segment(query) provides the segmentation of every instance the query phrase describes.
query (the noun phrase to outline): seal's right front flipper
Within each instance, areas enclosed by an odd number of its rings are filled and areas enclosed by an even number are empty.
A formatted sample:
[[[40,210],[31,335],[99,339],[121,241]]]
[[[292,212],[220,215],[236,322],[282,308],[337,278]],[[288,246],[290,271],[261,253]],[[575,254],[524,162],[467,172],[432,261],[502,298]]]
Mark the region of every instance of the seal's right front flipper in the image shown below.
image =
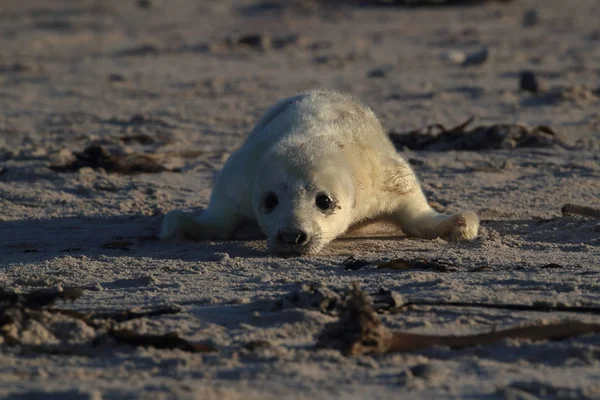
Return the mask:
[[[194,228],[195,221],[194,220],[194,216],[179,210],[174,210],[167,213],[164,217],[160,234],[159,235],[159,239],[163,240],[174,239],[174,238],[181,239],[187,237],[187,232],[197,230],[199,227]]]
[[[213,239],[232,239],[241,222],[240,217],[233,213],[229,212],[221,212],[210,207],[199,215],[194,215],[178,210],[171,211],[165,215],[159,237],[161,240],[172,239],[174,238],[179,239],[202,240]]]

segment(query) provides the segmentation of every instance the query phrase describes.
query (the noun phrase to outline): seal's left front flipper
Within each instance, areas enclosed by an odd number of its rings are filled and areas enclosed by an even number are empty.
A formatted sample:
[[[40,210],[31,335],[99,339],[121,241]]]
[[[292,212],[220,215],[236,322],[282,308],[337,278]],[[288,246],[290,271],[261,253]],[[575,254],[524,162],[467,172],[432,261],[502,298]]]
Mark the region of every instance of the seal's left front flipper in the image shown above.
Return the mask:
[[[473,240],[477,237],[479,226],[479,219],[475,213],[470,211],[459,212],[451,215],[442,214],[432,209],[427,200],[413,171],[403,159],[394,159],[386,165],[385,193],[389,193],[397,199],[393,208],[389,212],[392,221],[398,225],[407,235],[431,239],[439,237],[452,242]]]

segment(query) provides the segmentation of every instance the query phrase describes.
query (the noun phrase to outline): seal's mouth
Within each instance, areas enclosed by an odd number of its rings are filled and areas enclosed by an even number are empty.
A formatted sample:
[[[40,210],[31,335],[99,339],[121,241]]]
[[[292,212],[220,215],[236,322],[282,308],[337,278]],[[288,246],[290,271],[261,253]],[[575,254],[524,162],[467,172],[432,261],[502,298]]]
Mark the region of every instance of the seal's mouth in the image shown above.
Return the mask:
[[[277,255],[281,257],[289,257],[300,256],[304,255],[313,254],[319,251],[323,246],[319,243],[312,240],[308,242],[301,245],[295,245],[283,244],[279,242],[274,238],[269,238],[267,245],[268,251]]]
[[[305,246],[277,246],[268,249],[272,252],[279,256],[285,257],[289,257],[306,255],[311,253],[310,249]]]

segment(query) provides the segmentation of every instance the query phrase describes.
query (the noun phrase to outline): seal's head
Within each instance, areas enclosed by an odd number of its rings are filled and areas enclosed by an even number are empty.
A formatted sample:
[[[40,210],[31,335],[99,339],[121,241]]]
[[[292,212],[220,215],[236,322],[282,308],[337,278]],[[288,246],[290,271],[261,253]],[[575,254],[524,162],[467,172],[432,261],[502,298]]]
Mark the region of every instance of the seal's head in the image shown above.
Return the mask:
[[[254,183],[253,202],[254,210],[259,226],[266,235],[269,250],[281,255],[305,254],[318,252],[329,242],[346,231],[351,221],[352,209],[355,203],[353,179],[350,172],[345,169],[343,160],[334,153],[317,151],[311,152],[301,148],[291,152],[277,151],[265,155],[259,167],[257,177]],[[318,153],[326,155],[318,158]]]

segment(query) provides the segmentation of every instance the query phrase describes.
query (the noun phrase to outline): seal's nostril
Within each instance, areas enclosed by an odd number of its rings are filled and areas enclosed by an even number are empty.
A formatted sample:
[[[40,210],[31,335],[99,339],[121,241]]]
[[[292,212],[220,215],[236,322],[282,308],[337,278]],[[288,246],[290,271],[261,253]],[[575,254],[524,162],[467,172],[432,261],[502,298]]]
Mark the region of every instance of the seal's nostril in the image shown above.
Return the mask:
[[[277,234],[276,239],[279,243],[290,245],[305,245],[308,241],[308,236],[305,232],[297,230],[292,231],[281,231]]]
[[[307,243],[308,241],[308,237],[306,233],[304,232],[299,232],[299,234],[297,238],[296,239],[296,244],[303,245]]]

